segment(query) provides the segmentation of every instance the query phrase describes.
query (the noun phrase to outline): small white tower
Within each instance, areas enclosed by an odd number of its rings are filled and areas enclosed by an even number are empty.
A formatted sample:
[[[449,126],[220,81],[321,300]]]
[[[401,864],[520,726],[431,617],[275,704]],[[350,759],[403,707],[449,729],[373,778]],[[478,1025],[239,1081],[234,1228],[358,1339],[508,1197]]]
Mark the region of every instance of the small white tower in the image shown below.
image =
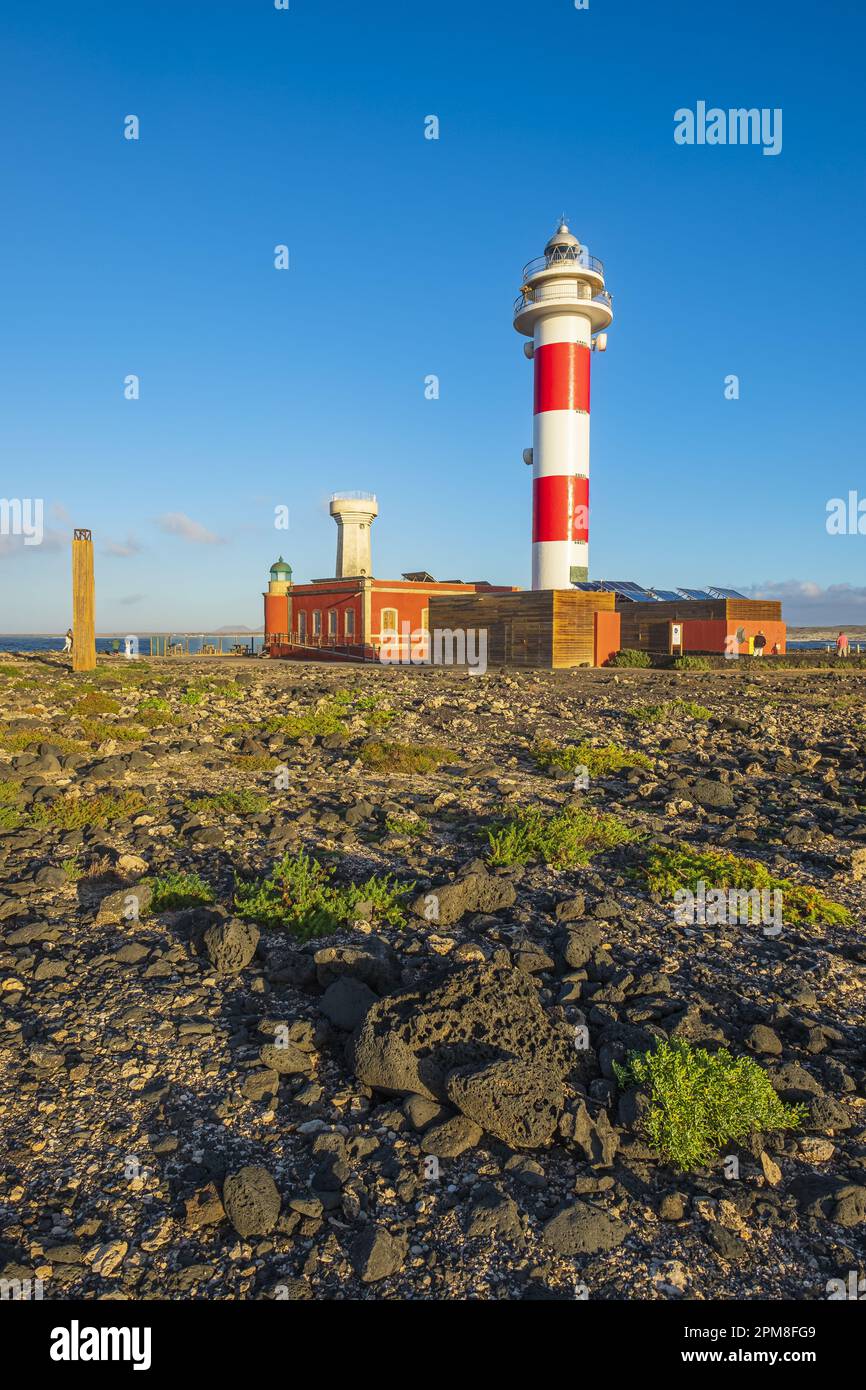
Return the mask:
[[[534,359],[534,415],[533,446],[523,457],[533,468],[532,589],[563,589],[588,578],[590,351],[606,349],[606,330],[613,318],[611,296],[606,292],[603,263],[589,254],[563,221],[545,247],[544,255],[524,266],[522,287],[514,308],[514,328],[533,340],[523,346],[527,356]]]
[[[336,569],[336,578],[367,576],[371,575],[371,524],[378,514],[377,498],[373,493],[342,491],[332,495],[330,503],[330,513],[337,523],[338,531]]]

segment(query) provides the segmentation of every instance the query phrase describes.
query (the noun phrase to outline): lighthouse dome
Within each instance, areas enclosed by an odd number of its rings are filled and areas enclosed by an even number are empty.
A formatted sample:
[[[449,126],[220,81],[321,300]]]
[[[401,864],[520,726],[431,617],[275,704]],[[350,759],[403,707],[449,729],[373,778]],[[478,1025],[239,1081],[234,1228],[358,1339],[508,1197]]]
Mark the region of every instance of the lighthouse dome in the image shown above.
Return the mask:
[[[290,582],[292,574],[291,566],[280,556],[278,560],[273,564],[270,570],[270,580],[275,581]]]
[[[556,250],[564,250],[568,248],[580,249],[579,240],[571,233],[567,224],[563,221],[548,242],[545,248],[545,253],[548,257]]]

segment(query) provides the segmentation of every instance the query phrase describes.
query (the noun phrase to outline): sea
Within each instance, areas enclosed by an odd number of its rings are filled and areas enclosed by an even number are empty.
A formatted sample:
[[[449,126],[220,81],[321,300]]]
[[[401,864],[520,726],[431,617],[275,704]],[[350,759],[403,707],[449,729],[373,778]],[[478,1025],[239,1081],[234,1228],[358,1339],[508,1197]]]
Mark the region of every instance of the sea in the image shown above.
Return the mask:
[[[242,645],[257,655],[262,651],[262,634],[221,634],[213,635],[201,634],[190,636],[177,634],[169,636],[171,641],[182,645],[184,650],[192,654],[200,653],[203,645],[213,645],[219,650],[221,641],[223,654],[230,655],[233,644]],[[63,634],[53,635],[0,635],[0,653],[20,652],[25,653],[62,651],[64,640]],[[787,642],[788,651],[805,650],[823,651],[832,649],[835,644],[822,640],[794,641]],[[123,652],[123,638],[96,638],[97,653]],[[145,657],[153,654],[150,637],[142,635],[139,639],[139,655]],[[866,650],[866,643],[851,642],[850,650],[855,653]],[[161,655],[164,639],[161,634],[158,640]]]
[[[262,652],[262,634],[220,634],[210,635],[205,633],[192,636],[177,634],[167,634],[169,641],[182,647],[191,654],[200,653],[204,645],[213,645],[219,651],[221,642],[223,655],[231,655],[233,645],[238,644],[256,654]],[[33,653],[62,651],[64,643],[64,634],[50,635],[0,634],[0,653]],[[96,651],[101,654],[124,653],[124,641],[122,637],[98,637],[96,641]],[[140,636],[138,640],[139,656],[146,657],[154,654],[151,636]],[[161,633],[158,639],[158,652],[162,652],[165,638]]]

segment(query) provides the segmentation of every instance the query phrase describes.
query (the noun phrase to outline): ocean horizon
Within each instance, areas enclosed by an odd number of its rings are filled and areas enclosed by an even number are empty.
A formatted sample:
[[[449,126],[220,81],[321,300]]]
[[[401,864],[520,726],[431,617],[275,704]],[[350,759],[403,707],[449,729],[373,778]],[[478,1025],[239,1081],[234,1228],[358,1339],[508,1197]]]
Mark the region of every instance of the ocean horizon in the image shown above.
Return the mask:
[[[233,643],[243,644],[256,652],[261,652],[263,638],[261,633],[210,633],[204,632],[191,636],[180,634],[158,634],[160,638],[167,635],[183,641],[185,648],[194,654],[200,651],[203,644],[212,643],[218,647],[222,640],[224,654],[230,654]],[[65,633],[52,634],[0,634],[0,652],[11,654],[16,653],[62,652]],[[96,648],[98,654],[122,653],[124,637],[97,637]],[[150,635],[138,635],[139,653],[142,657],[153,655]]]

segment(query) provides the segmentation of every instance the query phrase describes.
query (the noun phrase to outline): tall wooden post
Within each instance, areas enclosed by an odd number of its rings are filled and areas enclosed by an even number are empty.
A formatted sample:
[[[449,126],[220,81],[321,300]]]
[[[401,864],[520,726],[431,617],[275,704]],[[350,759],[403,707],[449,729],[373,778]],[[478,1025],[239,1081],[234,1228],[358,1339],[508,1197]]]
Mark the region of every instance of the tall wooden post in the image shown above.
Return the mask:
[[[96,668],[95,630],[95,600],[92,531],[85,529],[75,529],[72,544],[73,628],[72,670],[76,672],[91,671]]]

